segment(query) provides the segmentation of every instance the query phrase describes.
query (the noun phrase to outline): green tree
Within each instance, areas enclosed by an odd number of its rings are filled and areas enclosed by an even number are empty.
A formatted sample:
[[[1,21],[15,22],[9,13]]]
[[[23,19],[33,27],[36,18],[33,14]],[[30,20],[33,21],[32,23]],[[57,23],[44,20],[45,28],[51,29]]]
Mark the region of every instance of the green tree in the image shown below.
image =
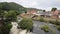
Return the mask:
[[[0,25],[0,34],[9,34],[9,32],[12,26],[11,23],[12,21],[16,21],[17,15],[16,16],[16,11],[3,11],[2,13],[1,11],[0,18],[1,18],[0,23],[1,27]]]
[[[46,12],[44,9],[43,12]]]
[[[57,10],[57,8],[52,8],[51,11],[53,11]]]
[[[17,15],[16,11],[11,11],[13,10],[7,12],[7,11],[4,12],[3,17],[7,19],[8,20],[12,21],[16,21],[17,17]]]

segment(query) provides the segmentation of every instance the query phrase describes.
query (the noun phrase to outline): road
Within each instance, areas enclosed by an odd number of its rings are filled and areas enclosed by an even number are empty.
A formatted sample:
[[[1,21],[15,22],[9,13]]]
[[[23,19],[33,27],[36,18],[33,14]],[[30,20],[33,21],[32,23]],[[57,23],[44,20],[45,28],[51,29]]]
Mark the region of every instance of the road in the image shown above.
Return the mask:
[[[52,32],[49,32],[47,33],[40,29],[40,27],[47,24],[48,25],[50,29],[54,30],[56,33],[56,34],[60,34],[60,32],[56,29],[58,28],[54,27],[55,25],[48,23],[41,22],[37,21],[33,21],[34,25],[33,23],[33,33],[36,34],[52,34]]]

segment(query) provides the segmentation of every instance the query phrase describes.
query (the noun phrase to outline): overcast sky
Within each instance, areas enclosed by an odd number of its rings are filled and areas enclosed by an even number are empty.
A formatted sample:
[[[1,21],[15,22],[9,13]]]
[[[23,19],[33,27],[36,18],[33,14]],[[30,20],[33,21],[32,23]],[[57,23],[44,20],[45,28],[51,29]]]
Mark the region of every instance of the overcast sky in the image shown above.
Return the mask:
[[[56,8],[60,9],[60,0],[0,0],[0,2],[15,2],[25,7],[29,7],[42,9],[49,10],[51,10],[52,7],[56,7]]]

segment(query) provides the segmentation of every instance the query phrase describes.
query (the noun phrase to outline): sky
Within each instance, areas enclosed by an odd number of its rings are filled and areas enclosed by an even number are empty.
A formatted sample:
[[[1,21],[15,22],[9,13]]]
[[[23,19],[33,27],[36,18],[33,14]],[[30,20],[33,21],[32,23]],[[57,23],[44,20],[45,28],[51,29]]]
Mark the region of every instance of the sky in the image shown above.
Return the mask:
[[[60,0],[0,0],[0,2],[15,2],[25,7],[32,8],[44,9],[42,10],[46,9],[44,10],[49,11],[52,9],[50,8],[56,7],[59,11],[60,9]]]

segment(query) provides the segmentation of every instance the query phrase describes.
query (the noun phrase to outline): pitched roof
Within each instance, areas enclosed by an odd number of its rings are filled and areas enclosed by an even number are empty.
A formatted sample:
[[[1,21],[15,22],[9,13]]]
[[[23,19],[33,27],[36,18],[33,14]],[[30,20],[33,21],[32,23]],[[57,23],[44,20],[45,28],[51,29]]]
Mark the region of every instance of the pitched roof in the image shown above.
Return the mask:
[[[60,11],[59,9],[58,11]]]
[[[44,15],[51,16],[52,15],[51,12],[40,12],[37,14]]]

